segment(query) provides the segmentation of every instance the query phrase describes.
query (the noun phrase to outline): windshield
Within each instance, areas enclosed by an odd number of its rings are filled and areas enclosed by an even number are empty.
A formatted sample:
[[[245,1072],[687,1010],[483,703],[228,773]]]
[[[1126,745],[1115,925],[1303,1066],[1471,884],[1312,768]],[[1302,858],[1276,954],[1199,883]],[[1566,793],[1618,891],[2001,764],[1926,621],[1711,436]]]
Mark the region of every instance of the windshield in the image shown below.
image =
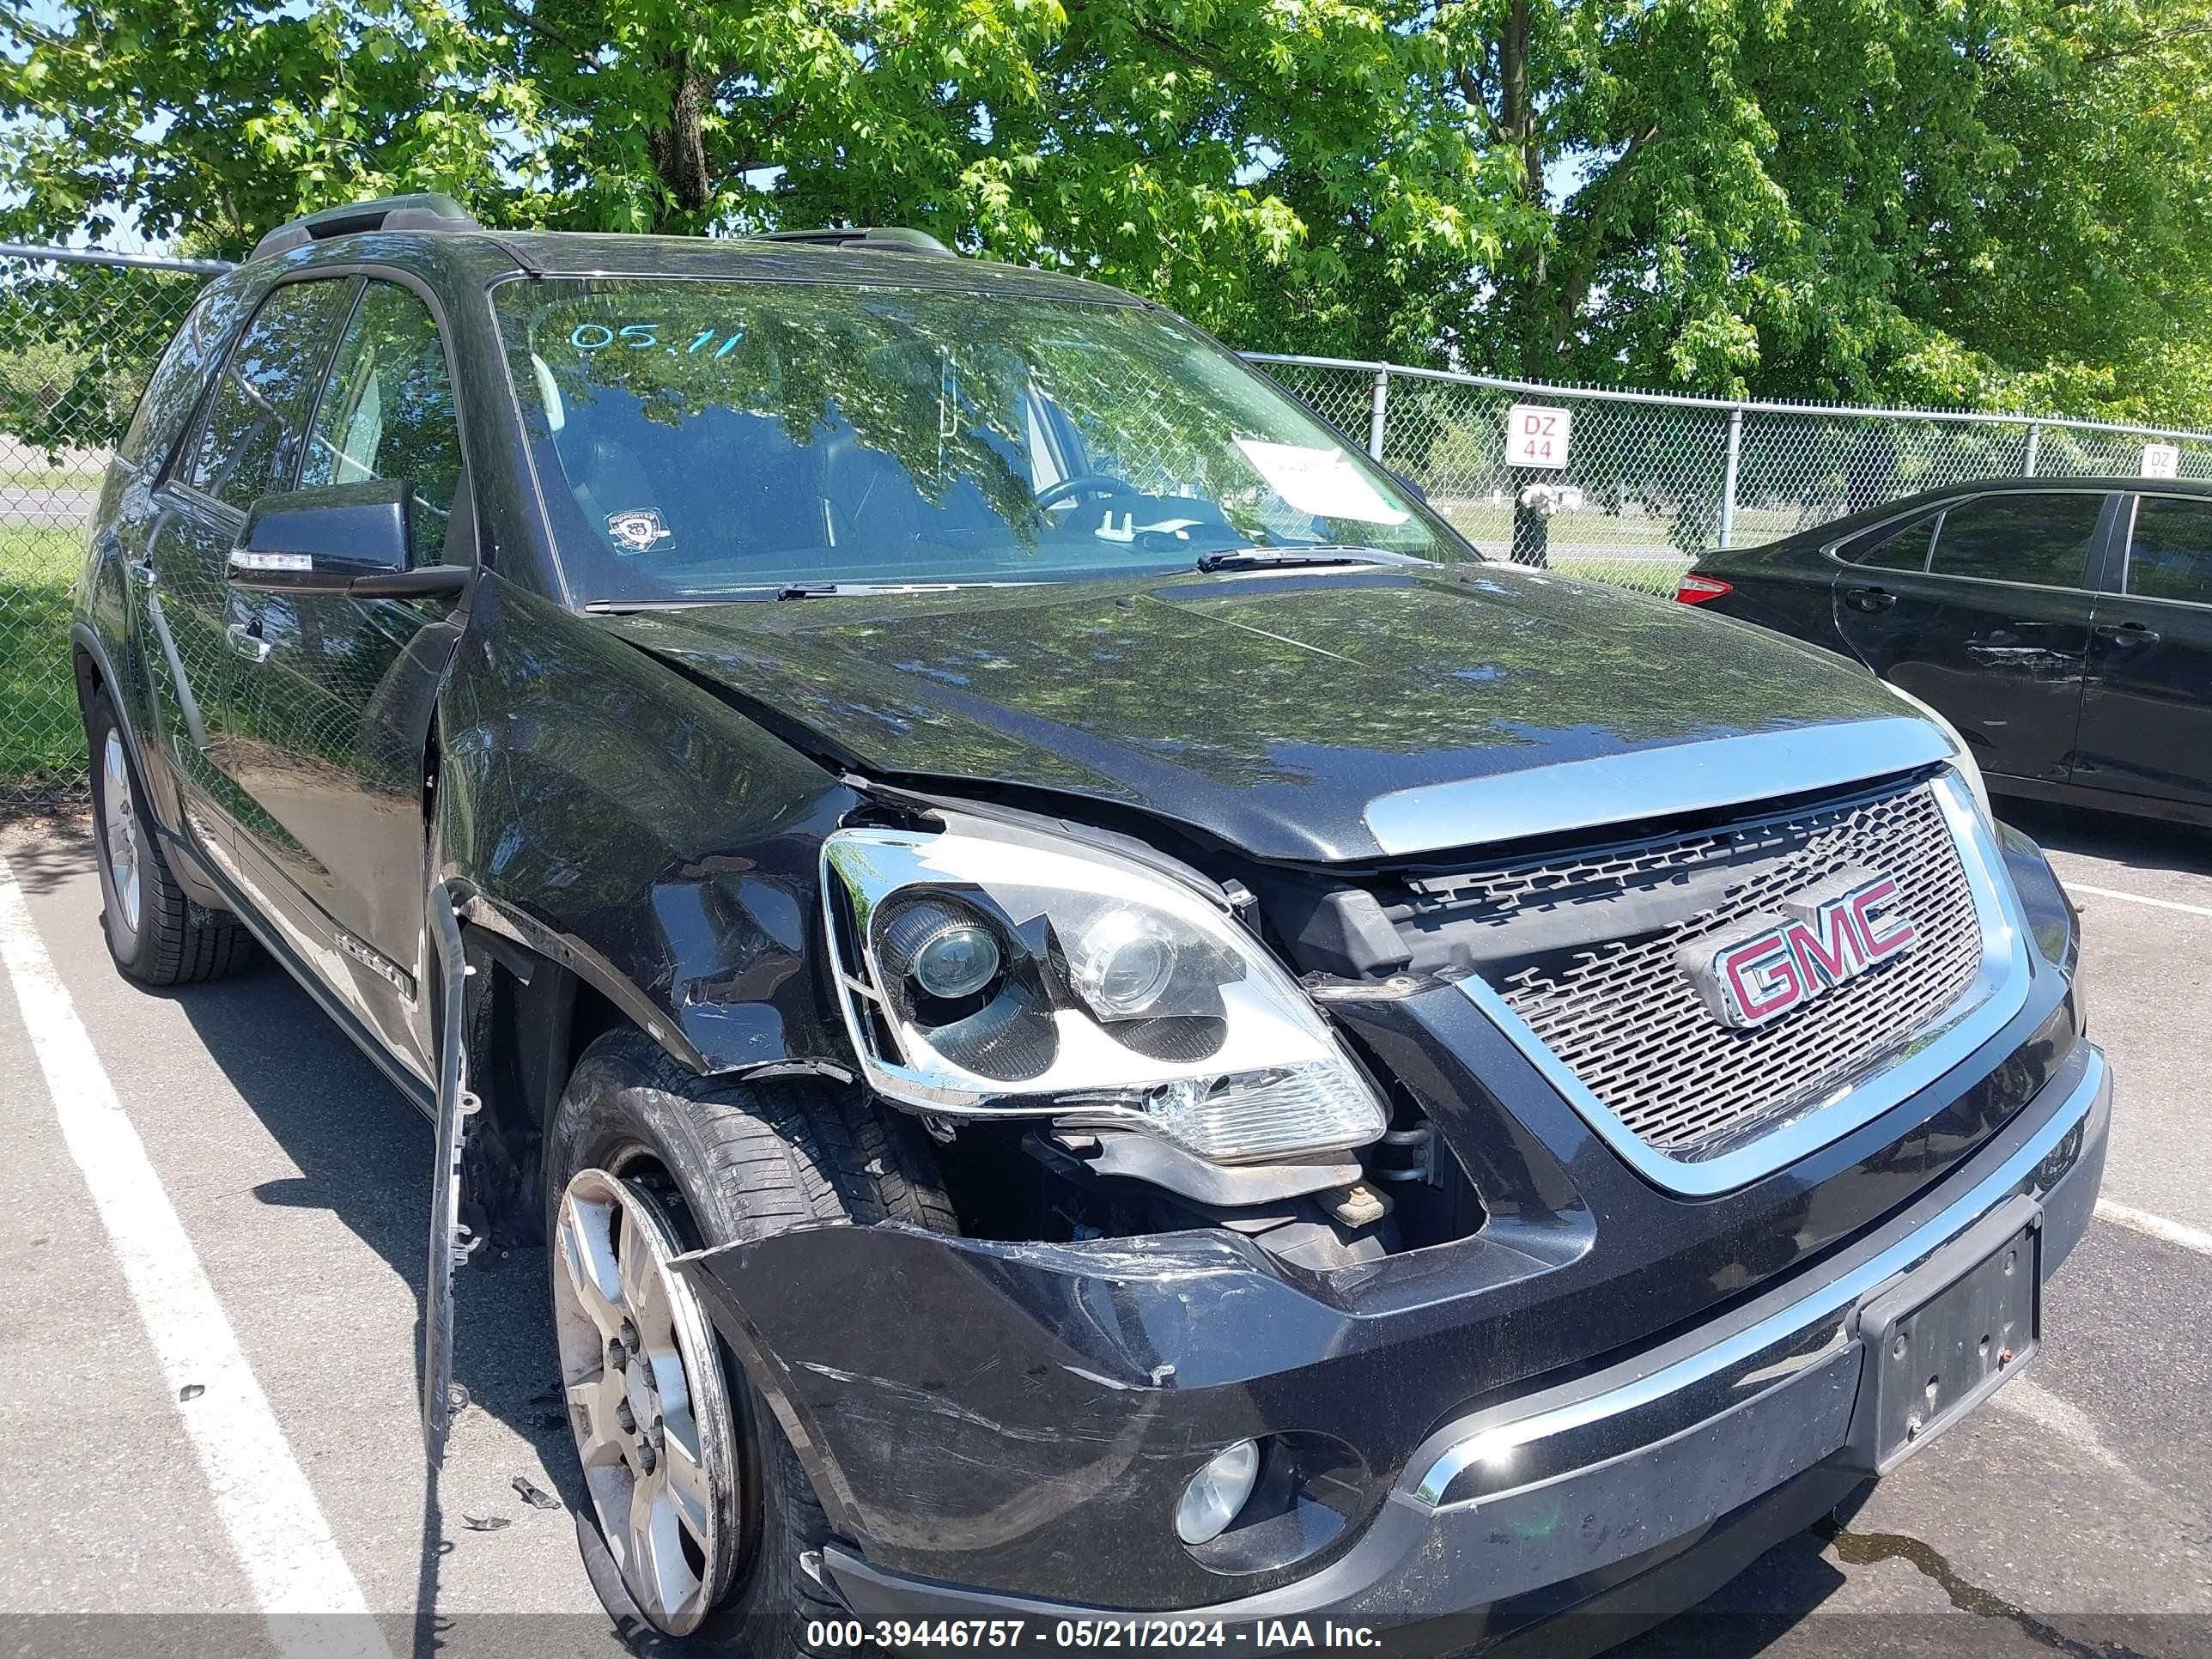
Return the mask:
[[[1057,581],[1190,568],[1203,556],[1246,549],[1348,548],[1449,561],[1473,556],[1419,510],[1406,489],[1269,385],[1185,325],[1149,308],[955,293],[753,283],[597,279],[504,283],[495,298],[570,592],[581,603],[760,596],[807,585]]]

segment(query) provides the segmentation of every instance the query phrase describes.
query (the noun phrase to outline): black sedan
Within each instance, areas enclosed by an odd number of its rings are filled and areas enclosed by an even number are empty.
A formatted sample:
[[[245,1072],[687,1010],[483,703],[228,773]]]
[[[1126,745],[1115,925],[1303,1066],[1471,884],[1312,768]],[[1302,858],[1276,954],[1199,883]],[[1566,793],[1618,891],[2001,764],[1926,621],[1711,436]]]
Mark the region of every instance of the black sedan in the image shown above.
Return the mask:
[[[1679,599],[1844,652],[1946,716],[1965,737],[1995,791],[2212,824],[2212,485],[2171,480],[2073,478],[1975,481],[1895,501],[1764,545],[1706,553],[1680,582]]]

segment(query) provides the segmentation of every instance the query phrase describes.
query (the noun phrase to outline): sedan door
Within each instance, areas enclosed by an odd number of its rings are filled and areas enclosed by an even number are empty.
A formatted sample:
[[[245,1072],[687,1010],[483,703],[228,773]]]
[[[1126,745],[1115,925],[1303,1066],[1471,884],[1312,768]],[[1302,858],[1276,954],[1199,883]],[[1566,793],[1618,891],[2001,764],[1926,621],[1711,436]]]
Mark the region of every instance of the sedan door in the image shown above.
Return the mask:
[[[1852,564],[1837,578],[1837,630],[1877,675],[1930,703],[1958,727],[1986,773],[2061,783],[2072,773],[2091,633],[2091,561],[2123,498],[2096,490],[2011,489],[1968,496],[1861,548],[1845,547],[1838,555]]]
[[[2154,799],[2199,805],[2212,804],[2212,499],[2146,495],[2129,501],[2132,514],[2124,560],[2094,603],[2094,633],[2075,782]]]

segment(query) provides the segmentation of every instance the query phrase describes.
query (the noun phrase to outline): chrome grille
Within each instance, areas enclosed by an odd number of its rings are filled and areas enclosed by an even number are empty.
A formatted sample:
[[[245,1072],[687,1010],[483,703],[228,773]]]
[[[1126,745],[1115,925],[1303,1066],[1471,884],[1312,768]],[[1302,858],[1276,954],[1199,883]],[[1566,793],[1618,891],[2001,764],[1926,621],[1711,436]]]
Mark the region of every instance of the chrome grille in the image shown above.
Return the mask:
[[[1981,922],[1951,828],[1931,787],[1923,783],[1871,799],[1688,837],[1468,871],[1419,884],[1431,902],[1495,927],[1501,942],[1513,939],[1515,919],[1557,906],[1599,903],[1626,892],[1704,885],[1713,901],[1659,930],[1492,970],[1502,1000],[1620,1124],[1655,1152],[1692,1161],[1741,1144],[1882,1063],[1960,1000],[1974,982],[1984,951]],[[1874,869],[1899,881],[1900,910],[1920,931],[1917,946],[1764,1026],[1734,1030],[1716,1021],[1674,959],[1680,947],[1762,914],[1852,866]]]

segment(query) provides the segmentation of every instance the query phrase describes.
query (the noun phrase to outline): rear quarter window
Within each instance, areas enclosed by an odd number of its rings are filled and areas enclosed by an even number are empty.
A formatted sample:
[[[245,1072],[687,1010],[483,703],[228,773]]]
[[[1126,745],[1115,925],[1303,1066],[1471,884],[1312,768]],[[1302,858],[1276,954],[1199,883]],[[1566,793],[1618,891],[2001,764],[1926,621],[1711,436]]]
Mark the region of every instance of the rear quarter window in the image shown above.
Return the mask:
[[[1863,536],[1841,550],[1841,556],[1850,562],[1881,568],[1917,571],[1925,569],[1939,514],[1931,512],[1898,526],[1881,527]]]
[[[203,292],[160,359],[140,398],[116,455],[130,465],[156,468],[164,461],[183,428],[246,301],[244,284],[219,280]]]

